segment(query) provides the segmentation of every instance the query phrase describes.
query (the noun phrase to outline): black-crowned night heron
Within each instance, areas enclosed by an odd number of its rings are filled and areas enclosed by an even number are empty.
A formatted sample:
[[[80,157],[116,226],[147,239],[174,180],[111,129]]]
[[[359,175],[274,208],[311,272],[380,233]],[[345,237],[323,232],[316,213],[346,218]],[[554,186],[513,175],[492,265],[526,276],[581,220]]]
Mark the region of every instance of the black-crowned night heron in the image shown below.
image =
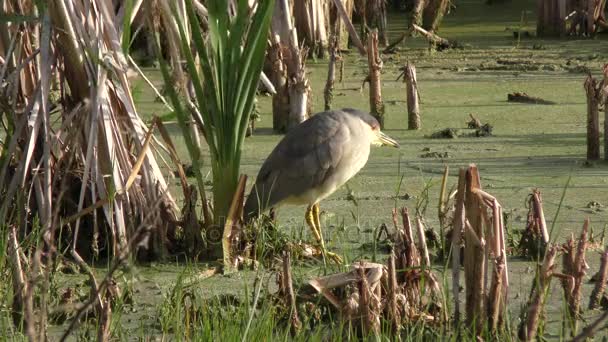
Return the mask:
[[[319,113],[290,130],[278,144],[264,162],[257,177],[256,182],[247,199],[244,210],[246,221],[269,208],[285,204],[307,204],[306,221],[324,254],[330,256],[337,261],[341,259],[336,255],[325,251],[319,216],[319,202],[330,195],[361,170],[368,160],[371,145],[386,145],[399,147],[398,143],[379,130],[380,126],[377,120],[369,114],[355,109],[342,109]]]

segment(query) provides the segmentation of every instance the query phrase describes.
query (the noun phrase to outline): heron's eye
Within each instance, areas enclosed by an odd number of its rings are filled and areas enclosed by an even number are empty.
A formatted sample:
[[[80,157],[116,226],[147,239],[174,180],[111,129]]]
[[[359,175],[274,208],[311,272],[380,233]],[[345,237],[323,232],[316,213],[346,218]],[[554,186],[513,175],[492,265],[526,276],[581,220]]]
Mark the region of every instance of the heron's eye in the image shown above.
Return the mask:
[[[377,131],[379,128],[379,126],[375,124],[373,124],[372,123],[371,128],[373,131]]]

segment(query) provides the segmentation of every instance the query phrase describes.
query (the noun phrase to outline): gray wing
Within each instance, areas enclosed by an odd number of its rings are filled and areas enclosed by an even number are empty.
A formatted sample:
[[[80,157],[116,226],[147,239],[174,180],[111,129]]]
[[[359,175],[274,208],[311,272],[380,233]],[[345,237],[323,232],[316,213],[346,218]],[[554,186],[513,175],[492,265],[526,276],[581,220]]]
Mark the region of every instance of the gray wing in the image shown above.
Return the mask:
[[[256,215],[284,200],[291,196],[298,196],[310,189],[322,184],[337,166],[342,158],[345,148],[349,143],[349,129],[340,119],[339,112],[325,112],[316,115],[292,129],[279,143],[264,162],[258,174],[255,185],[252,189],[245,205],[245,216],[250,217]]]

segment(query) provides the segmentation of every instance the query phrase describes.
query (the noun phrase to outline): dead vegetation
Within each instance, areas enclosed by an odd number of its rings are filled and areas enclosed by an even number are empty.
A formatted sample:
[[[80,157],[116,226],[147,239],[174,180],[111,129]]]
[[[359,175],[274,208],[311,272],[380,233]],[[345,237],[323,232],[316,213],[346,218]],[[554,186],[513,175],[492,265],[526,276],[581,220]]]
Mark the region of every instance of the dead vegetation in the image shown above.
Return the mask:
[[[538,97],[534,97],[522,92],[515,92],[513,93],[509,93],[507,97],[507,101],[509,102],[513,102],[531,104],[553,105],[556,104],[555,102],[546,100],[543,99]]]

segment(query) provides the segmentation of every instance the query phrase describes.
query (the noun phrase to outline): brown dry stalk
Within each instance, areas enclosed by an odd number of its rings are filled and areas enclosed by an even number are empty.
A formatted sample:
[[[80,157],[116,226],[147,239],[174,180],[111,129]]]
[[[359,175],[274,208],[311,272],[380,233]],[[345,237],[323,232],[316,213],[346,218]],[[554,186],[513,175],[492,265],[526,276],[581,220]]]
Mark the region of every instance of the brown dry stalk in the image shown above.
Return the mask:
[[[454,320],[457,326],[460,319],[460,257],[462,237],[462,233],[465,228],[465,205],[464,201],[465,197],[466,181],[466,169],[460,168],[459,172],[458,191],[456,196],[455,211],[453,224],[452,239],[452,292],[454,300]]]
[[[235,264],[233,261],[236,256],[233,250],[233,239],[236,239],[239,235],[241,227],[240,220],[241,222],[243,208],[244,194],[247,179],[247,175],[241,174],[230,206],[224,227],[222,242],[224,268],[224,272],[226,273],[234,270]]]
[[[282,283],[282,287],[283,293],[286,297],[286,301],[290,308],[290,320],[292,332],[294,334],[298,332],[302,328],[302,324],[299,318],[297,310],[296,300],[293,287],[293,282],[291,268],[291,255],[289,251],[283,251],[283,264]]]
[[[602,296],[604,293],[606,286],[606,282],[608,279],[608,246],[605,251],[601,255],[601,263],[600,268],[598,273],[599,275],[594,288],[590,297],[589,305],[589,309],[595,309],[598,305]]]
[[[479,174],[476,165],[470,165],[467,171],[466,176],[465,210],[467,219],[470,224],[470,229],[465,230],[475,234],[465,234],[465,266],[466,301],[467,323],[475,332],[480,333],[485,322],[484,304],[486,300],[486,268],[487,256],[482,243],[484,243],[484,227],[481,211],[485,210],[476,192],[481,189]],[[474,241],[473,236],[477,237],[479,241]]]
[[[397,296],[399,289],[397,281],[397,277],[395,263],[395,255],[392,251],[388,260],[388,308],[389,318],[391,322],[392,326],[393,332],[396,336],[398,334],[401,327],[401,318],[400,311],[398,307]]]
[[[422,266],[430,267],[431,265],[428,248],[427,246],[425,232],[424,225],[420,216],[416,214],[416,222],[418,242],[419,248],[421,255]]]
[[[370,285],[370,279],[367,278],[365,266],[361,262],[361,266],[358,268],[359,282],[359,307],[361,315],[362,325],[365,335],[372,334],[377,336],[380,331],[380,316],[379,307],[376,303],[378,299],[375,297],[374,292]]]
[[[382,62],[378,50],[378,35],[377,30],[374,30],[368,34],[368,62],[369,72],[370,90],[369,88],[370,113],[378,120],[381,129],[384,128],[384,106],[382,101],[381,88],[381,80],[380,76],[382,67]]]
[[[408,62],[405,66],[404,75],[404,82],[406,82],[407,105],[408,115],[408,129],[413,130],[417,130],[421,128],[420,114],[419,101],[419,96],[416,73],[416,69],[414,65]]]
[[[334,84],[335,80],[335,75],[336,63],[338,56],[338,41],[334,35],[330,41],[329,52],[328,72],[325,86],[324,91],[325,110],[330,110],[332,105]]]
[[[587,247],[587,239],[589,224],[589,219],[586,219],[584,223],[580,237],[577,246],[577,252],[575,257],[574,270],[574,275],[575,282],[573,290],[573,295],[572,297],[573,301],[571,305],[572,309],[573,317],[576,318],[580,315],[580,304],[583,280],[586,273],[586,270],[590,267],[586,264],[585,255]]]
[[[532,288],[530,298],[525,315],[525,319],[523,319],[519,328],[519,336],[520,340],[531,341],[535,340],[541,316],[543,312],[547,291],[549,288],[551,279],[553,274],[553,270],[558,249],[557,246],[551,246],[546,251],[542,265],[537,270],[536,282],[534,284]]]
[[[573,325],[571,334],[575,334],[577,330],[580,313],[580,304],[583,279],[588,268],[585,258],[585,254],[587,247],[587,237],[589,225],[589,219],[586,219],[575,249],[573,236],[562,246],[563,254],[563,276],[560,276],[565,295],[568,305],[568,310],[570,317],[573,321]]]
[[[492,332],[496,332],[500,323],[502,317],[503,297],[503,282],[504,278],[503,274],[505,271],[505,256],[502,255],[494,260],[494,267],[488,300],[489,327]]]
[[[600,159],[600,142],[599,119],[599,105],[601,93],[600,89],[598,89],[596,79],[590,75],[585,79],[584,88],[586,92],[587,104],[587,160],[596,160]]]
[[[366,56],[366,51],[364,46],[359,37],[353,25],[345,8],[342,0],[332,0],[335,6],[349,33],[351,39],[354,45],[358,48],[359,52],[362,56]]]
[[[543,239],[544,244],[547,244],[549,241],[549,236],[548,232],[542,204],[541,192],[537,189],[533,190],[532,203],[534,209],[535,217],[538,221],[540,226],[539,227],[540,232]]]

